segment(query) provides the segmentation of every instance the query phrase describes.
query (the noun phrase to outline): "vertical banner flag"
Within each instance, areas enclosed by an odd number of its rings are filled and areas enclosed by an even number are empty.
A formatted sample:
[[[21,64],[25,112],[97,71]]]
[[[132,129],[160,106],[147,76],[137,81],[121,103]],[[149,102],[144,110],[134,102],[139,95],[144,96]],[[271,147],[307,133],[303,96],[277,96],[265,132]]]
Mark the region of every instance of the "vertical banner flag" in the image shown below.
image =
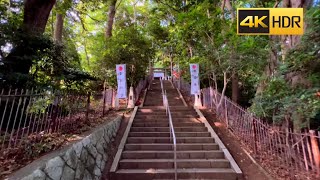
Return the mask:
[[[127,98],[127,90],[126,73],[126,64],[118,64],[120,65],[116,65],[117,81],[118,88],[117,91],[117,96],[119,99],[123,98]]]
[[[200,88],[199,73],[199,65],[197,64],[190,64],[190,68],[191,80],[191,94],[196,94],[200,93]]]

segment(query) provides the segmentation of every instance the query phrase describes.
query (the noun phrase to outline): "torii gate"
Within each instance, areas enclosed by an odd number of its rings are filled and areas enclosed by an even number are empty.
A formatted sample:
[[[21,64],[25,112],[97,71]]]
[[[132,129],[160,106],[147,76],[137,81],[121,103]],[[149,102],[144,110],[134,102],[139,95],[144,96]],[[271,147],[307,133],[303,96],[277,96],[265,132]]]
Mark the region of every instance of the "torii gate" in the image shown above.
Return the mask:
[[[152,77],[155,78],[160,78],[167,79],[168,77],[168,70],[171,68],[153,68],[155,67],[151,68],[150,75],[154,76]]]

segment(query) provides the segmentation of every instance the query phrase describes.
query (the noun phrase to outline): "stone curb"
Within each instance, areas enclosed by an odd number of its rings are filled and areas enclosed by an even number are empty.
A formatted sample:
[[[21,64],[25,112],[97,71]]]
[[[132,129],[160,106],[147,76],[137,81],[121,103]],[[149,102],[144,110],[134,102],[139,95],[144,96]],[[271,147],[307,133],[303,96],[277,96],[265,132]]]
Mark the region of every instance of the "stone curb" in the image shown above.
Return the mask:
[[[173,83],[170,81],[172,85],[178,92],[179,96],[182,101],[185,107],[186,106],[187,108],[188,105],[185,100],[179,89],[174,87]]]
[[[114,139],[120,126],[121,121],[124,116],[119,116],[110,122],[97,129],[85,138],[69,147],[53,158],[49,159],[45,164],[40,166],[30,174],[25,176],[20,175],[20,178],[9,178],[9,180],[21,179],[24,180],[48,180],[46,179],[55,180],[61,180],[84,179],[100,179],[102,175],[105,165],[108,160],[108,156],[107,152],[109,148],[109,145]]]
[[[110,174],[115,173],[117,171],[119,162],[121,157],[122,152],[125,146],[125,144],[127,140],[132,124],[138,109],[138,106],[135,106],[133,113],[132,113],[127,126],[120,143],[118,147],[118,150],[114,158],[114,160],[110,169]]]
[[[215,140],[215,141],[219,146],[222,151],[223,151],[225,156],[229,161],[233,170],[238,174],[238,178],[240,178],[240,180],[243,176],[243,174],[240,168],[228,150],[216,133],[212,128],[205,117],[200,110],[196,107],[194,107],[194,108],[199,116],[201,121],[204,123],[211,135]]]
[[[250,154],[246,149],[242,148],[243,150],[252,162],[261,170],[264,174],[265,175],[267,176],[269,180],[274,180],[274,178],[269,174],[271,173],[269,173],[257,162],[256,161]],[[230,130],[229,132],[234,136],[235,136]]]
[[[141,104],[140,103],[139,107],[143,107],[143,106],[145,102],[148,89],[149,88],[145,88],[145,92],[144,92]]]

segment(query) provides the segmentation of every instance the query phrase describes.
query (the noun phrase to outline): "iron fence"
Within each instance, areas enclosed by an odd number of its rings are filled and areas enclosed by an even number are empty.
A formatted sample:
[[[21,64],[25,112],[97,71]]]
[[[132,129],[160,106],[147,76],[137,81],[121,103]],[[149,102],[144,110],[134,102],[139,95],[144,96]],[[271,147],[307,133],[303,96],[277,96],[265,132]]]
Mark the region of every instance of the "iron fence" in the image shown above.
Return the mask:
[[[219,119],[223,121],[232,132],[248,146],[258,158],[265,159],[274,160],[277,165],[285,165],[291,173],[291,175],[298,174],[304,171],[307,172],[315,172],[319,177],[320,173],[320,156],[319,152],[320,136],[320,131],[317,132],[312,130],[296,133],[289,129],[283,131],[271,126],[240,106],[225,96],[223,96],[212,88],[205,88],[207,89],[202,89],[203,103],[206,108],[214,109]],[[218,106],[217,102],[221,102],[220,106]]]
[[[135,100],[137,101],[139,100],[139,96],[140,96],[142,90],[146,88],[146,87],[150,81],[150,76],[148,76],[144,79],[141,79],[135,89]]]
[[[320,172],[320,151],[319,147],[320,141],[320,131],[311,130],[303,132],[296,133],[289,130],[282,131],[270,125],[258,118],[248,111],[225,96],[223,96],[212,88],[206,88],[201,90],[203,107],[214,110],[219,120],[223,122],[252,152],[254,156],[262,162],[265,160],[270,162],[275,167],[289,170],[289,176],[301,176],[300,179],[307,177],[315,178],[319,178]],[[180,86],[182,91],[185,91],[186,96],[191,96],[190,91],[190,85],[184,81],[182,81]],[[299,177],[294,177],[294,179],[299,179]]]
[[[21,144],[23,140],[27,138],[31,134],[40,134],[58,132],[64,129],[72,128],[79,121],[88,120],[89,113],[100,113],[103,106],[103,99],[105,99],[108,104],[112,101],[112,90],[107,90],[103,93],[87,94],[68,93],[56,91],[42,91],[25,89],[6,90],[2,89],[0,96],[0,150],[8,148],[13,148]]]
[[[195,98],[192,94],[191,96],[191,85],[186,81],[182,78],[181,77],[179,82],[179,79],[174,79],[173,82],[174,86],[180,89],[182,94],[185,96],[186,100],[192,103],[193,104],[194,104]]]
[[[107,108],[114,107],[115,103],[114,103],[116,92],[114,89],[106,89],[101,92],[90,92],[86,94],[82,94],[69,92],[36,90],[32,89],[10,90],[1,89],[0,94],[0,151],[11,148],[14,148],[20,145],[31,135],[42,135],[47,133],[64,132],[76,128],[80,122],[84,123],[88,123],[89,116],[92,118],[97,118],[106,114]],[[150,78],[148,77],[139,82],[135,89],[137,101],[141,92],[147,85]]]

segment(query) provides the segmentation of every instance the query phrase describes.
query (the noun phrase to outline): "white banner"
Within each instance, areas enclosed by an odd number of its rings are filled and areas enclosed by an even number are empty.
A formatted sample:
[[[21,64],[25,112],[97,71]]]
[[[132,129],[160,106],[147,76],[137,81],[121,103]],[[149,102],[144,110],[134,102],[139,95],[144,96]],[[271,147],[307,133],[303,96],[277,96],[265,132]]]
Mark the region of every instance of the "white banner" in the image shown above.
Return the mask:
[[[123,98],[127,98],[127,90],[126,73],[126,64],[118,64],[120,65],[116,65],[117,81],[118,88],[117,91],[117,96],[119,99]]]
[[[196,94],[200,93],[200,88],[199,71],[199,65],[197,64],[190,64],[190,68],[191,80],[191,94]]]

